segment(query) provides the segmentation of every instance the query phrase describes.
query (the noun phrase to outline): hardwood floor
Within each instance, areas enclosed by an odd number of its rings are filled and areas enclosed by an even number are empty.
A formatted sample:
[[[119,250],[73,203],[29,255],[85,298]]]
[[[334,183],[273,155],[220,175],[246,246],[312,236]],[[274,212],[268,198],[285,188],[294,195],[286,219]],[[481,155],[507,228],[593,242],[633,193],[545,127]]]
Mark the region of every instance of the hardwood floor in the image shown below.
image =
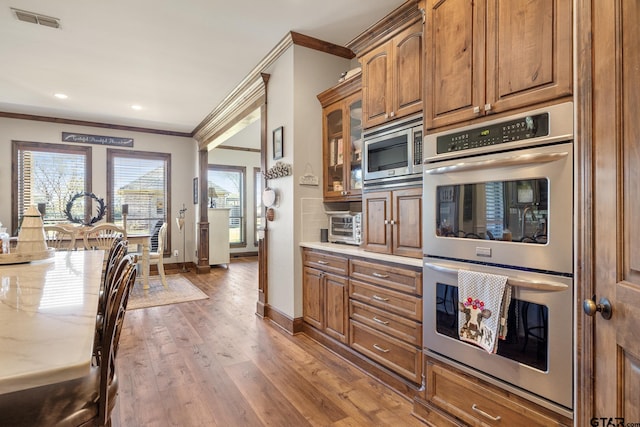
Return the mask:
[[[120,342],[117,364],[120,392],[112,417],[113,427],[159,426],[341,426],[425,426],[411,414],[412,403],[301,333],[293,337],[270,322],[255,316],[257,288],[257,258],[233,259],[229,269],[215,268],[208,274],[185,273],[186,277],[209,295],[210,299],[128,311]]]

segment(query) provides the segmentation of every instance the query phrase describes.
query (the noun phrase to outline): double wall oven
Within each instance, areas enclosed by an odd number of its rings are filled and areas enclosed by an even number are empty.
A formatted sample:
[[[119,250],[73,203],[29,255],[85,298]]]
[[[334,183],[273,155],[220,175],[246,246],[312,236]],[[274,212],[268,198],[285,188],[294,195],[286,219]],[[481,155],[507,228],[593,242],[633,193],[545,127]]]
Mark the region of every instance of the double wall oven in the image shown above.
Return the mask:
[[[565,415],[571,416],[573,402],[573,103],[564,103],[513,116],[426,136],[425,144],[423,193],[424,266],[424,343],[426,354],[453,364],[462,369]],[[458,339],[458,316],[462,315],[458,308],[458,270],[468,270],[505,276],[512,291],[507,320],[508,332],[504,340],[498,340],[497,353],[493,354]]]

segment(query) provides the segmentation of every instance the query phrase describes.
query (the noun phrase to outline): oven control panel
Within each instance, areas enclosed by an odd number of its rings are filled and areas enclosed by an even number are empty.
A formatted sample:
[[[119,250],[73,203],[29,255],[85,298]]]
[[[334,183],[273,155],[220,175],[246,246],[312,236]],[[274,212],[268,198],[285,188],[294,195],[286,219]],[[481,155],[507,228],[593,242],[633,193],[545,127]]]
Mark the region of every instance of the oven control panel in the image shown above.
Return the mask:
[[[549,135],[549,113],[545,112],[540,114],[526,116],[481,127],[474,128],[459,132],[444,134],[437,137],[437,154],[440,154],[508,143],[511,142],[541,137]]]

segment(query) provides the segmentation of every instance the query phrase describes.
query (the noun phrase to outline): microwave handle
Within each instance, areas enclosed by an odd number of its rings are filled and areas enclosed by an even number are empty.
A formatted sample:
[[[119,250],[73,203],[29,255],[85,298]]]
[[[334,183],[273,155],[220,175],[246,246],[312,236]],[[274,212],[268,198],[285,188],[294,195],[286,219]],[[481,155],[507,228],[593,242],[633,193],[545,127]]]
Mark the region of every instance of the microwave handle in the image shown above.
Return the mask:
[[[425,170],[425,173],[433,175],[454,172],[459,172],[509,166],[520,165],[526,165],[546,163],[568,157],[568,152],[554,152],[552,153],[545,153],[525,154],[509,157],[471,162],[462,162],[452,165],[433,168]]]
[[[507,280],[507,284],[512,286],[541,291],[564,291],[569,288],[566,284],[555,282],[541,282],[509,277]],[[435,263],[430,263],[424,262],[425,267],[435,271],[457,276],[459,268],[457,268],[445,264]],[[469,270],[468,268],[463,270]]]

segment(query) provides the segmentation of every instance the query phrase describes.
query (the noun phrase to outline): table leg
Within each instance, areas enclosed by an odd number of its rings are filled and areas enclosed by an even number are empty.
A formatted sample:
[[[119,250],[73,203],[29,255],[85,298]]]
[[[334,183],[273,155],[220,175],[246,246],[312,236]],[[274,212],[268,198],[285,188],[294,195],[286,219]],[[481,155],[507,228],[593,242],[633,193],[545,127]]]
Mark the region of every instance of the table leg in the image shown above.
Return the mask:
[[[143,289],[149,289],[149,277],[150,269],[149,256],[150,252],[149,241],[145,240],[143,244],[142,258],[143,278]]]

